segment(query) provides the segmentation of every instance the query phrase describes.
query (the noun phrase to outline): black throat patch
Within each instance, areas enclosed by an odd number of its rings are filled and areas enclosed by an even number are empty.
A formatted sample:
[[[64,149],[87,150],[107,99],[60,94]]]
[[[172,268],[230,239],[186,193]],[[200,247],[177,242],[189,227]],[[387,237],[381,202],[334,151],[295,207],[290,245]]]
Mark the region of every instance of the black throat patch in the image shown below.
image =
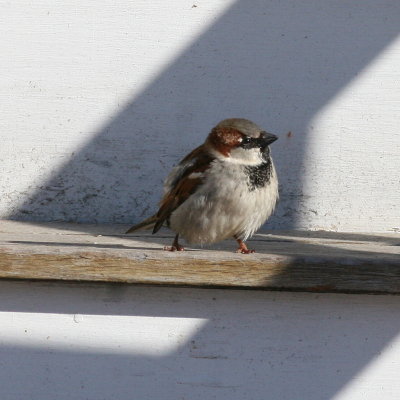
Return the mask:
[[[272,165],[271,158],[262,163],[256,166],[246,166],[245,169],[248,174],[249,178],[248,186],[250,191],[253,191],[257,189],[262,188],[266,186],[270,180],[272,172]]]

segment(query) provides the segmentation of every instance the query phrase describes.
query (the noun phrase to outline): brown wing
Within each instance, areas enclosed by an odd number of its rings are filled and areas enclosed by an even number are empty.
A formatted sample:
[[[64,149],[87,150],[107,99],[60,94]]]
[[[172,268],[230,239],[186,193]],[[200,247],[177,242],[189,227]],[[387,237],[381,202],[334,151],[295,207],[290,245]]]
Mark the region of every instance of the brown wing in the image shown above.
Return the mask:
[[[200,174],[206,171],[209,167],[214,158],[207,153],[202,146],[200,146],[182,160],[182,163],[191,160],[195,161],[183,171],[178,180],[174,182],[173,186],[169,192],[165,194],[160,204],[160,209],[156,215],[157,221],[153,229],[153,233],[157,232],[169,217],[173,211],[177,209],[188,197],[194,193],[203,182],[204,176],[191,175],[196,173]]]

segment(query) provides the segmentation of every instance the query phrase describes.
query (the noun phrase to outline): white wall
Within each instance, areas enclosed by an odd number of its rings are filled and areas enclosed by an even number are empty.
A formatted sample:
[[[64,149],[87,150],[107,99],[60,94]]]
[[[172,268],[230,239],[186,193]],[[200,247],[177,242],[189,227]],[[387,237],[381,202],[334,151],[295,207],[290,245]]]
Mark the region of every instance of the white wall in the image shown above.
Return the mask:
[[[200,144],[213,125],[223,118],[238,116],[249,118],[280,136],[273,148],[281,183],[281,204],[269,226],[352,231],[387,231],[400,229],[399,194],[400,144],[399,131],[400,81],[399,77],[400,47],[399,33],[400,3],[395,0],[357,2],[327,1],[221,1],[109,1],[31,2],[27,0],[2,4],[0,31],[2,57],[1,76],[0,158],[2,167],[0,178],[0,217],[36,220],[68,220],[92,222],[134,222],[154,211],[161,192],[160,185],[169,168],[194,146]]]
[[[400,301],[399,296],[374,296],[292,293],[122,286],[118,285],[74,285],[2,281],[0,285],[0,399],[5,400],[31,400],[85,399],[97,400],[198,399],[239,400],[291,400],[296,399],[319,400],[398,400],[400,395],[398,373],[400,366],[400,322],[398,316]]]

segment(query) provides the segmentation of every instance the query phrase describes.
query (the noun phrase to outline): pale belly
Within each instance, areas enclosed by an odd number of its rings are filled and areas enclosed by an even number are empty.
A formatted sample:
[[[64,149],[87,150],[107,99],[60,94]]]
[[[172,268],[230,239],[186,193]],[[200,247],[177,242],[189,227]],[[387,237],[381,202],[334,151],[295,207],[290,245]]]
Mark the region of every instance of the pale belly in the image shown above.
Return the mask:
[[[171,214],[170,221],[171,229],[182,236],[187,242],[201,244],[212,243],[236,236],[244,240],[251,236],[266,220],[273,213],[278,197],[278,183],[274,167],[269,183],[264,187],[249,191],[246,175],[239,170],[239,165],[229,170],[229,175],[224,170],[225,178],[222,185],[220,177],[222,172],[217,169],[212,171],[206,184],[202,185],[195,193]]]

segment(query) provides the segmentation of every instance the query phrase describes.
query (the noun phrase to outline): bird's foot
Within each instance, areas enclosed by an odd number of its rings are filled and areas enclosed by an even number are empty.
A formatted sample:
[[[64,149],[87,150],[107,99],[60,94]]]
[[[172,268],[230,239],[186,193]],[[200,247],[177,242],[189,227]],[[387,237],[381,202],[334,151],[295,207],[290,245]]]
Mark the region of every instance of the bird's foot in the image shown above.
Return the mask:
[[[238,253],[244,254],[248,254],[255,253],[255,250],[251,249],[248,249],[247,246],[244,250],[244,248],[239,248],[235,251]]]
[[[177,234],[174,239],[172,246],[165,246],[164,249],[166,251],[172,251],[170,252],[179,251],[184,251],[184,247],[179,244],[178,241],[179,234]]]
[[[255,250],[249,249],[248,249],[246,245],[242,240],[235,237],[235,238],[239,245],[239,248],[235,251],[238,253],[244,254],[248,254],[255,253]]]
[[[172,252],[177,251],[184,251],[184,247],[180,245],[175,246],[175,245],[171,246],[164,246],[164,251],[168,251]]]

